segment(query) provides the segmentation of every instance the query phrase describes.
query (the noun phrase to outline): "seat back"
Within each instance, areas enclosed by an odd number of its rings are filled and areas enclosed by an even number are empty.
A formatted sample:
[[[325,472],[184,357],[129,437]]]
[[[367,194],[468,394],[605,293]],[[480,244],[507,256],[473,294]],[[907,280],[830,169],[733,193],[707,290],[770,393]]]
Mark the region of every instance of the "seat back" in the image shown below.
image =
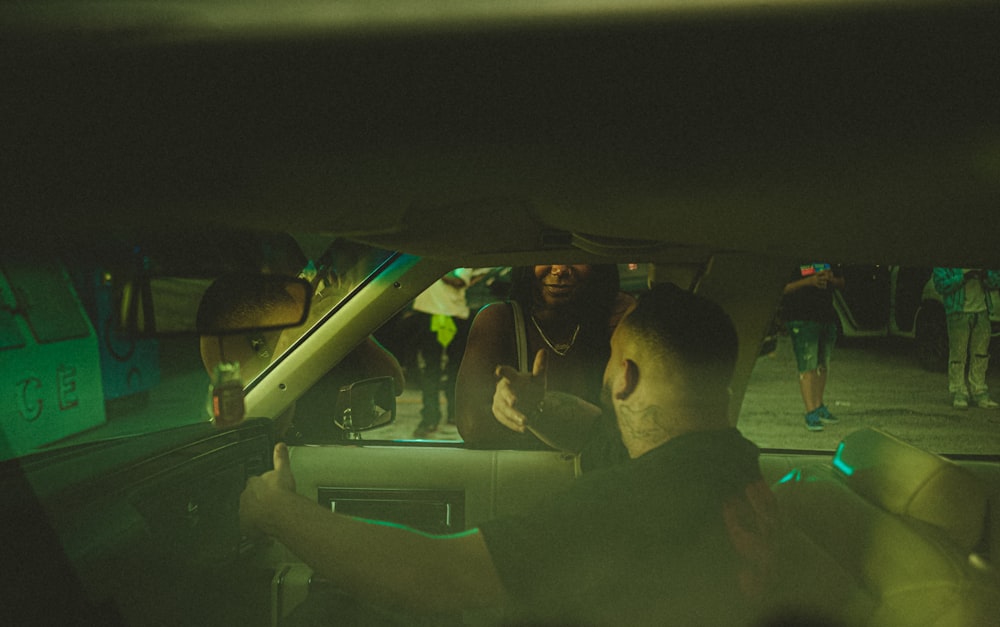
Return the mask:
[[[1000,624],[1000,582],[993,567],[972,552],[984,533],[987,503],[985,489],[975,476],[950,461],[906,443],[880,430],[864,429],[845,437],[830,462],[799,467],[773,486],[786,524],[780,547],[781,580],[774,596],[775,607],[784,612],[825,616],[850,625],[954,627]]]

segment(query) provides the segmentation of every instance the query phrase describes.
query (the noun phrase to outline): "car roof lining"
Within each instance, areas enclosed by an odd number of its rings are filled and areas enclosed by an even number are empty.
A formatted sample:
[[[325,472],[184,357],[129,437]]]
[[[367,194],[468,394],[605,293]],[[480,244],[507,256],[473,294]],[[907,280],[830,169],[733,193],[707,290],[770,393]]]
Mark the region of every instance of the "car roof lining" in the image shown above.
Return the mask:
[[[272,230],[329,232],[412,253],[465,256],[555,252],[549,233],[563,232],[786,257],[805,253],[839,262],[979,266],[1000,264],[994,229],[941,229],[941,224],[993,224],[1000,198],[1000,59],[995,50],[1000,18],[993,2],[792,1],[734,8],[733,2],[632,2],[613,23],[603,21],[615,3],[546,3],[538,10],[521,1],[506,9],[433,2],[416,3],[413,22],[385,16],[406,3],[350,3],[322,10],[319,3],[200,3],[93,3],[41,2],[0,7],[0,50],[5,77],[6,154],[6,206],[19,237],[37,231],[100,229],[141,218],[152,227],[211,221]],[[268,13],[274,22],[240,30],[253,11]],[[528,23],[535,11],[550,11],[546,20]]]

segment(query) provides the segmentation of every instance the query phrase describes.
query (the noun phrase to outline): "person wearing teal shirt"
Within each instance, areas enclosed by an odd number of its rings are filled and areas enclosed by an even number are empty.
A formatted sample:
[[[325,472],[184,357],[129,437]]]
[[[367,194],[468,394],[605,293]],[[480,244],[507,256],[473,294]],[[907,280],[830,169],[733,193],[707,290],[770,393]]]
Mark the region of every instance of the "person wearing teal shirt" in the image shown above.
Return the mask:
[[[1000,271],[968,268],[950,268],[938,267],[933,269],[933,282],[936,290],[941,294],[946,314],[949,342],[949,391],[952,396],[952,405],[957,409],[967,409],[970,401],[979,407],[993,409],[1000,405],[990,398],[986,381],[989,358],[988,352],[991,334],[990,315],[995,307],[993,291],[1000,287]]]

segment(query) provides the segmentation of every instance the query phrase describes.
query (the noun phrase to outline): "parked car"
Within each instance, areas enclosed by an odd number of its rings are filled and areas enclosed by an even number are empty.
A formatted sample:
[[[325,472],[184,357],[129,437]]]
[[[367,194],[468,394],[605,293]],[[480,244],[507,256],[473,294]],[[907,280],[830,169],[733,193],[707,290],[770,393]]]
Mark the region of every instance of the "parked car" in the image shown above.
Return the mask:
[[[311,420],[343,437],[290,446],[297,493],[338,512],[440,534],[468,532],[492,517],[527,513],[579,479],[580,458],[558,451],[491,450],[379,435],[399,414],[397,373],[369,378],[354,360],[360,349],[385,357],[371,337],[437,279],[455,268],[567,263],[624,263],[624,284],[671,283],[717,302],[733,319],[741,346],[728,409],[733,426],[746,420],[742,404],[790,265],[817,256],[855,266],[999,265],[995,228],[1000,128],[1000,15],[994,2],[833,0],[750,3],[708,1],[418,2],[36,2],[0,5],[0,110],[4,121],[0,157],[0,478],[5,576],[0,609],[8,624],[286,626],[305,599],[329,588],[300,554],[240,528],[239,501],[248,478],[273,468],[272,447],[290,421]],[[943,403],[919,408],[961,446],[916,445],[892,433],[868,428],[865,407],[841,431],[810,432],[797,420],[773,424],[781,445],[762,450],[761,469],[779,507],[781,585],[761,590],[764,627],[799,621],[872,626],[986,625],[1000,615],[1000,452],[995,413],[975,407],[960,415]],[[155,342],[158,376],[143,391],[147,402],[106,407],[111,395],[99,357],[101,317],[118,339]],[[109,276],[106,316],[90,317],[73,259],[107,259],[109,237],[145,260]],[[923,302],[848,301],[851,320],[919,335]],[[398,617],[403,624],[498,625],[506,621],[501,607],[442,616]],[[926,278],[877,266],[871,290],[882,300]],[[233,317],[212,314],[219,303],[250,303]],[[623,613],[619,598],[603,589],[587,593]],[[671,607],[638,618],[671,625]],[[871,375],[889,396],[891,369]],[[942,214],[963,229],[942,232]]]
[[[941,296],[934,287],[931,267],[911,267],[871,265],[851,265],[840,268],[846,280],[846,289],[835,293],[834,304],[838,317],[842,337],[900,337],[914,340],[914,356],[925,369],[933,371],[945,371],[948,359],[948,341],[946,321]],[[991,314],[993,338],[1000,337],[1000,307]],[[994,291],[995,302],[1000,303],[1000,295]]]

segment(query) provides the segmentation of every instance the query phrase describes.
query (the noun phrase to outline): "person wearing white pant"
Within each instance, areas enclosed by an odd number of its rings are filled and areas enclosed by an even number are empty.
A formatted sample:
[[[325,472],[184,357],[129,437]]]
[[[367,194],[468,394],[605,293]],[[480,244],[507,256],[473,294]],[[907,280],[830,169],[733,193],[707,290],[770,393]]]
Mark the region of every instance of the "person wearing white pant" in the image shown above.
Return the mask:
[[[1000,405],[990,398],[986,380],[991,332],[990,314],[994,307],[992,290],[1000,287],[1000,271],[964,268],[933,268],[933,279],[935,288],[942,296],[946,314],[949,340],[949,363],[948,367],[949,385],[953,408],[966,409],[971,402],[982,408],[996,408]]]

